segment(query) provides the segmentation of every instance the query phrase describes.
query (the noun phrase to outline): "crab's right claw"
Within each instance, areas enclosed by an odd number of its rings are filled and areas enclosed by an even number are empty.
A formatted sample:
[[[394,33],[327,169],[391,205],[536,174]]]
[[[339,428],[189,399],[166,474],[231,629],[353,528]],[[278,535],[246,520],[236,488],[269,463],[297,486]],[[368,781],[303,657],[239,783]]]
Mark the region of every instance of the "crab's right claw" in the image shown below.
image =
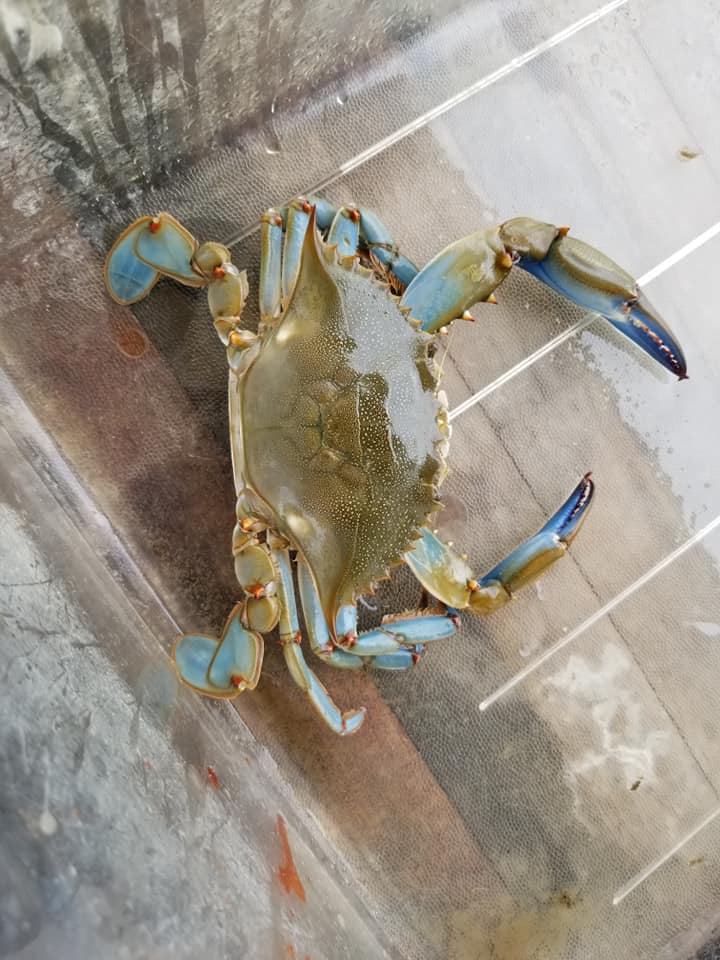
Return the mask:
[[[567,235],[567,228],[560,228],[526,218],[518,218],[502,224],[499,235],[518,265],[576,304],[601,314],[649,355],[681,380],[687,378],[686,361],[678,340],[641,293],[634,279],[611,259],[590,245]]]
[[[665,322],[658,317],[653,308],[639,290],[636,299],[623,306],[620,314],[606,315],[611,324],[639,346],[654,359],[677,376],[680,381],[688,378],[686,361],[680,344]]]
[[[245,628],[241,620],[243,605],[239,603],[230,614],[220,639],[199,635],[184,635],[178,638],[174,646],[173,655],[180,678],[188,686],[200,693],[217,698],[231,699],[248,689],[254,689],[260,677],[264,649],[262,636]]]
[[[115,242],[106,259],[105,268],[105,280],[108,291],[116,302],[125,305],[137,302],[148,294],[161,275],[168,276],[188,286],[206,286],[209,280],[200,274],[195,259],[199,243],[171,214],[161,213],[154,217],[147,216],[139,218],[125,230]]]
[[[588,513],[593,499],[594,486],[589,473],[584,476],[568,498],[540,530],[517,548],[479,581],[480,589],[497,582],[510,594],[536,579],[553,563],[563,555],[579,531]]]

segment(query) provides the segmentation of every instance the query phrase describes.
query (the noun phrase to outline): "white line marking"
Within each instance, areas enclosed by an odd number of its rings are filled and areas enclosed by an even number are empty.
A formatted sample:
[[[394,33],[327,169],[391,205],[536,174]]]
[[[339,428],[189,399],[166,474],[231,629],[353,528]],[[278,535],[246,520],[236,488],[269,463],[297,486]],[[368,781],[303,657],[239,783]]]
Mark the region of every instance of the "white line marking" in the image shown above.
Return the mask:
[[[650,282],[706,243],[711,239],[720,234],[720,220],[702,233],[643,275],[637,282],[641,286]]]
[[[449,421],[454,419],[491,394],[497,389],[514,378],[550,352],[589,326],[599,318],[600,314],[592,314],[570,326],[562,333],[512,367],[499,377],[463,401],[449,413]],[[636,283],[641,287],[648,284],[720,233],[720,220],[712,226],[696,237],[639,278]]]
[[[500,387],[534,364],[538,360],[571,338],[577,333],[594,323],[597,319],[597,314],[591,314],[573,324],[537,350],[526,357],[499,377],[462,402],[449,413],[448,420],[453,420],[468,409],[484,399]]]
[[[393,132],[342,164],[335,172],[306,192],[308,196],[321,192],[342,177],[425,126],[481,91],[509,75],[615,10],[627,4],[630,0],[612,0],[598,9],[575,22],[504,65],[479,79],[469,86]],[[259,228],[259,223],[224,242],[227,247],[233,246],[255,233]]]
[[[608,14],[626,4],[629,0],[612,0],[534,47],[478,80],[466,88],[392,133],[341,166],[333,180],[355,169],[359,166],[418,130],[471,97],[514,72]],[[327,186],[331,180],[322,185]]]
[[[720,815],[720,807],[718,807],[678,842],[666,853],[660,857],[616,892],[613,898],[613,906],[617,906],[632,892],[685,846],[692,839]]]
[[[558,653],[650,581],[686,552],[701,541],[720,525],[720,516],[718,516],[660,561],[643,575],[600,608],[566,635],[557,641],[532,662],[518,672],[508,681],[499,687],[479,704],[480,711],[484,711],[526,679]]]

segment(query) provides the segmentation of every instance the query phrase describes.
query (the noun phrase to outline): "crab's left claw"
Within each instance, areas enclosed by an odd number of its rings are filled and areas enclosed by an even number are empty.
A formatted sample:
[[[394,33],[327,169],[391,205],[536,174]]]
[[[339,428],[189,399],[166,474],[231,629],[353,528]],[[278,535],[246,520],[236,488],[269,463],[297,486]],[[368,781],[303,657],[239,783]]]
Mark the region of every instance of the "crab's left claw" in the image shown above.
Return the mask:
[[[678,340],[641,293],[635,280],[611,259],[588,244],[567,235],[568,230],[527,218],[518,218],[505,222],[500,229],[500,237],[517,264],[555,290],[580,306],[599,313],[652,357],[681,380],[687,378],[685,357]]]
[[[107,256],[105,266],[105,278],[107,289],[115,301],[124,305],[134,303],[144,298],[150,291],[162,274],[190,286],[206,286],[210,279],[203,276],[196,259],[199,246],[197,241],[171,214],[161,213],[154,217],[147,216],[139,218],[119,236]]]

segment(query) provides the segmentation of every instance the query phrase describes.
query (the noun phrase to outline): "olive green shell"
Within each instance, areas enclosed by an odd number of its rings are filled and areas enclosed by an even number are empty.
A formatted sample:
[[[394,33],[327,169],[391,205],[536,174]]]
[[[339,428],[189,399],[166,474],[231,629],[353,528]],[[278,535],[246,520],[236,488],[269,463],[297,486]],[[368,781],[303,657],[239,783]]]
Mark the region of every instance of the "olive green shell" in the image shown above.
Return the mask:
[[[445,463],[436,448],[443,438],[439,428],[436,369],[427,351],[432,338],[410,326],[393,295],[353,258],[337,259],[336,248],[323,246],[313,223],[307,231],[297,283],[278,323],[264,331],[260,353],[238,382],[242,463],[234,464],[241,483],[262,501],[265,520],[301,552],[310,566],[331,630],[339,607],[370,588],[409,550],[418,529],[438,506],[434,496]]]

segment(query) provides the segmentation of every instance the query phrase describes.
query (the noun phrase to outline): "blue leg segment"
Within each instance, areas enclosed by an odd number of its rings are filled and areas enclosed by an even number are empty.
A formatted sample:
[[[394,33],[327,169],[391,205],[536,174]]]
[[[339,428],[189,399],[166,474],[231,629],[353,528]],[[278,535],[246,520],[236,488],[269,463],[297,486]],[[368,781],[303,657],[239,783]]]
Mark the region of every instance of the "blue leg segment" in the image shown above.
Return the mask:
[[[283,240],[282,219],[276,211],[268,210],[261,218],[261,252],[259,290],[259,305],[261,321],[265,323],[271,323],[280,311],[282,283],[281,275],[282,265],[282,248]]]
[[[147,230],[154,218],[144,217],[136,221],[120,235],[107,255],[105,263],[105,284],[112,298],[121,305],[129,305],[143,299],[152,289],[160,277],[158,271],[144,263],[135,253],[135,242],[139,234]]]
[[[306,564],[302,559],[298,557],[298,583],[300,598],[311,648],[316,655],[325,662],[340,669],[360,669],[364,666],[363,661],[360,657],[341,649],[335,648],[331,640],[330,633],[311,574]]]
[[[452,243],[438,254],[416,275],[403,294],[400,305],[410,308],[410,319],[416,321],[427,333],[435,333],[453,321],[462,317],[471,318],[467,312],[470,306],[477,302],[494,300],[493,292],[506,277],[514,261],[503,245],[497,226],[471,234]]]
[[[313,708],[332,730],[340,735],[345,735],[355,732],[362,724],[365,714],[364,708],[343,713],[337,707],[325,688],[306,663],[300,645],[300,633],[288,550],[273,550],[271,553],[279,573],[278,592],[282,611],[279,626],[280,638],[287,667],[293,679],[306,694]],[[309,633],[315,621],[307,616]]]
[[[293,291],[299,270],[303,245],[312,210],[312,206],[306,201],[298,198],[292,201],[288,208],[282,268],[282,298],[283,304],[287,303]]]
[[[337,252],[339,257],[353,257],[357,254],[359,238],[359,225],[360,215],[354,208],[344,207],[339,210],[333,220],[328,233],[327,241],[328,245],[337,245]]]
[[[355,604],[347,604],[340,609],[336,623],[337,647],[333,643],[310,572],[301,557],[298,561],[298,579],[302,606],[313,650],[326,662],[342,669],[356,669],[364,664],[383,669],[405,669],[415,665],[427,643],[453,636],[458,629],[456,616],[442,612],[420,612],[416,614],[385,618],[380,627],[357,634],[357,609]]]
[[[358,255],[372,266],[377,274],[387,281],[392,291],[400,296],[418,273],[418,267],[399,252],[387,228],[373,212],[349,207],[338,208],[325,199],[313,196],[306,201],[299,198],[278,210],[283,229],[292,235],[285,256],[287,267],[283,266],[283,297],[285,302],[292,289],[298,266],[301,241],[294,236],[294,230],[301,225],[297,219],[297,210],[309,205],[315,207],[316,226],[328,244],[338,243],[338,252],[341,257]]]
[[[419,272],[417,266],[400,253],[388,230],[379,218],[372,211],[362,210],[360,224],[360,244],[380,273],[384,274],[396,294],[402,294]]]
[[[135,242],[134,250],[138,258],[162,274],[192,286],[204,286],[207,282],[192,269],[192,262],[199,245],[193,236],[173,217],[166,213],[161,213],[148,224],[145,229],[138,231]]]

